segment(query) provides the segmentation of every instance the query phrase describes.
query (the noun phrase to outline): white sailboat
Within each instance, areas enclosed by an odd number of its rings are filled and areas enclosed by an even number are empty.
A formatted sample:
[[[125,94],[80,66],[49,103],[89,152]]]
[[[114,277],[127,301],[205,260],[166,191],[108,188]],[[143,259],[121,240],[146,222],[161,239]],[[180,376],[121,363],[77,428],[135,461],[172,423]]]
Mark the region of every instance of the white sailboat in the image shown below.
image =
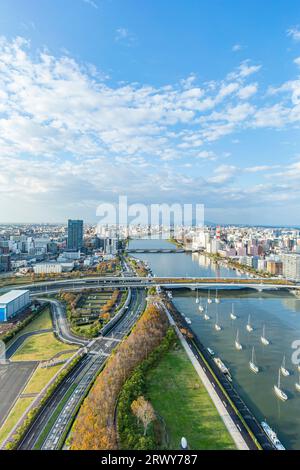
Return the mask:
[[[218,304],[220,303],[220,300],[218,296],[218,291],[216,288],[216,292],[215,303]]]
[[[197,305],[199,302],[198,290],[196,287],[196,300],[195,301]]]
[[[263,327],[263,333],[261,337],[261,340],[262,344],[267,345],[271,344],[270,343],[268,339],[266,338],[265,333],[265,324]]]
[[[207,303],[210,304],[212,303],[212,299],[210,297],[210,291],[208,291],[208,294]]]
[[[210,320],[210,316],[208,314],[208,310],[206,306],[206,310],[204,315],[204,319],[206,320]]]
[[[202,298],[200,298],[200,300],[199,311],[202,312],[204,311],[204,308],[202,304]]]
[[[235,346],[237,350],[242,350],[243,348],[239,340],[239,330],[237,330],[237,333],[235,342]]]
[[[300,392],[300,373],[299,376],[299,381],[295,383],[295,387],[298,392]]]
[[[277,385],[274,385],[274,389],[275,393],[282,401],[286,401],[288,400],[288,396],[286,394],[281,388],[281,369],[279,368],[278,379],[278,381]]]
[[[252,332],[253,330],[253,328],[251,324],[251,315],[249,315],[248,318],[248,322],[246,326],[246,328],[248,332]]]
[[[218,311],[216,314],[216,321],[214,326],[216,331],[221,331],[222,328],[221,327],[219,324],[218,319]]]
[[[252,349],[252,354],[251,359],[249,363],[250,369],[251,371],[257,374],[259,371],[259,367],[256,365],[255,360],[255,355],[254,346]]]
[[[287,377],[288,375],[289,377],[290,373],[288,369],[286,367],[286,359],[284,355],[283,357],[283,361],[281,367],[281,371],[282,375]]]
[[[237,318],[237,317],[234,312],[234,306],[232,303],[232,310],[230,314],[230,318],[233,320],[236,320]]]

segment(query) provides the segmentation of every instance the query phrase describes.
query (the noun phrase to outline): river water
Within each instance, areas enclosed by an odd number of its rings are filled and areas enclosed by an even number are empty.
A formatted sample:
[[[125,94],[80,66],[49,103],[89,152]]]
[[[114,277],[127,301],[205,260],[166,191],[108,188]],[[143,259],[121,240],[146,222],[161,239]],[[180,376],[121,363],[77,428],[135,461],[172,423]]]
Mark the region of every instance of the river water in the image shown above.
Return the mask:
[[[191,327],[205,346],[213,349],[229,368],[236,388],[241,396],[259,420],[266,419],[276,432],[284,445],[290,449],[300,449],[300,393],[295,390],[295,382],[300,380],[296,365],[292,364],[292,343],[300,338],[300,300],[292,294],[282,292],[262,293],[250,290],[244,291],[233,290],[219,293],[220,304],[213,303],[208,305],[209,321],[205,321],[195,302],[196,292],[178,290],[172,294],[174,303],[179,310],[192,320]],[[160,253],[154,254],[147,253],[133,255],[147,262],[156,276],[178,276],[237,277],[236,271],[225,267],[217,268],[210,259],[198,254],[183,253],[169,254]],[[279,368],[283,359],[286,354],[286,367],[290,370],[291,376],[281,378],[281,386],[289,397],[288,402],[280,402],[273,392],[273,386],[277,381]],[[139,240],[130,241],[130,248],[175,248],[166,240]],[[256,363],[260,368],[260,372],[255,374],[249,370],[249,362],[253,345],[255,349]],[[270,346],[263,346],[260,340],[264,324],[266,328],[266,336],[270,341]],[[235,344],[237,330],[239,330],[239,339],[243,347],[242,351],[236,351]],[[207,290],[198,292],[204,307],[207,303]],[[251,315],[252,333],[247,332],[246,327],[249,315]],[[217,332],[214,327],[217,311],[221,331]],[[237,319],[233,321],[229,317],[233,304]],[[215,291],[211,290],[211,295],[214,300]]]

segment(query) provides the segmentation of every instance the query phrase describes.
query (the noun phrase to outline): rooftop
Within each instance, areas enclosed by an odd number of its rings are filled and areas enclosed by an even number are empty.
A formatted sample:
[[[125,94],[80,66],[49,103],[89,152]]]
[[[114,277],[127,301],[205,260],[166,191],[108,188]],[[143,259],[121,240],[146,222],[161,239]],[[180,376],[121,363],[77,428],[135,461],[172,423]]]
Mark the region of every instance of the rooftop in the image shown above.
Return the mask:
[[[13,290],[1,296],[0,297],[0,304],[6,304],[14,300],[20,296],[30,291],[26,290]]]

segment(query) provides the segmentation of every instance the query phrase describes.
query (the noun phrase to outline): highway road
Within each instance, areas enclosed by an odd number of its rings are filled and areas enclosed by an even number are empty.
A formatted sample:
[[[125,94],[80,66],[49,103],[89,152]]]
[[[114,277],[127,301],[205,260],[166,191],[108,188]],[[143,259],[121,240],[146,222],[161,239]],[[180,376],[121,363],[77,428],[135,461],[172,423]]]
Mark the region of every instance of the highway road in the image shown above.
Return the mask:
[[[71,332],[67,319],[66,314],[66,309],[64,305],[60,302],[54,299],[47,299],[39,298],[38,300],[42,302],[46,302],[50,303],[52,316],[54,327],[54,332],[58,337],[62,341],[67,343],[74,344],[82,346],[86,346],[90,341],[79,337]]]
[[[36,448],[49,449],[53,450],[59,447],[61,438],[67,431],[75,409],[84,397],[95,377],[101,369],[112,351],[116,346],[132,328],[142,312],[144,308],[146,294],[144,289],[133,289],[129,307],[120,320],[104,337],[100,337],[90,343],[87,354],[83,357],[71,372],[63,380],[41,410],[19,444],[18,449],[32,449]],[[48,426],[49,422],[53,426]]]

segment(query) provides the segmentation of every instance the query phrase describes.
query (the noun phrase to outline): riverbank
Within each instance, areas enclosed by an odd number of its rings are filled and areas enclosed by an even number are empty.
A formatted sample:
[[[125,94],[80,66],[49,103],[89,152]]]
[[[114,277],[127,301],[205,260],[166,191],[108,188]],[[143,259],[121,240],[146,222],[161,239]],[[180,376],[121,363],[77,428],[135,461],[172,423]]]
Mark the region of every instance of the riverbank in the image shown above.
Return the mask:
[[[156,412],[165,424],[167,448],[171,450],[179,449],[180,440],[184,436],[187,440],[190,450],[227,450],[236,448],[232,439],[209,396],[206,389],[201,381],[178,339],[155,367],[146,375],[146,386],[147,394]]]

